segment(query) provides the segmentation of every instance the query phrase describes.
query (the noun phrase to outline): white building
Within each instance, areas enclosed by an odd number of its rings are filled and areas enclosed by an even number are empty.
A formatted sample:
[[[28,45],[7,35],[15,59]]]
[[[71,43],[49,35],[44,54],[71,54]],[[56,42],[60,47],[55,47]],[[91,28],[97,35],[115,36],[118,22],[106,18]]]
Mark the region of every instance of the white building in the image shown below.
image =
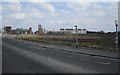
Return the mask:
[[[82,29],[82,34],[87,34],[87,30],[86,29]]]
[[[74,30],[72,29],[66,29],[66,33],[74,33]]]
[[[75,34],[76,32],[76,30],[74,29],[60,29],[60,32],[63,33],[70,33]],[[85,29],[78,29],[77,34],[87,34],[87,30]]]
[[[85,29],[78,29],[78,32],[76,33],[81,34],[87,34],[87,30]]]
[[[82,29],[78,29],[77,33],[80,34],[82,34]]]

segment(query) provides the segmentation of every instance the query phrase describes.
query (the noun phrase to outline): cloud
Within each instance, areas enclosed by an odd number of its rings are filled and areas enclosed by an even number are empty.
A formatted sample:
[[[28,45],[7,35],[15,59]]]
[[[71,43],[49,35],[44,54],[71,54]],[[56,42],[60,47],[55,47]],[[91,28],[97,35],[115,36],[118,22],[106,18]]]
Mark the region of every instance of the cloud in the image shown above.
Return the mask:
[[[2,12],[2,4],[0,4],[0,12]]]
[[[20,24],[24,26],[22,27],[27,27],[31,25],[32,28],[33,26],[33,29],[37,27],[37,24],[41,24],[48,29],[59,29],[60,27],[71,28],[69,27],[74,27],[75,24],[77,24],[79,28],[85,28],[89,30],[89,29],[98,30],[102,29],[107,31],[109,30],[113,31],[114,29],[114,19],[118,18],[117,17],[117,9],[116,4],[118,3],[111,3],[109,2],[105,3],[87,2],[88,3],[80,2],[74,2],[60,3],[42,2],[37,2],[37,0],[36,1],[31,3],[31,2],[22,3],[18,2],[10,2],[4,3],[3,1],[2,11],[3,9],[3,20],[4,18],[3,24],[9,24],[14,26],[12,27],[18,27],[16,26]],[[106,27],[110,27],[111,28],[106,28]]]
[[[45,2],[45,0],[30,0],[27,2],[36,2],[34,3],[41,2]]]
[[[83,10],[90,6],[90,3],[86,2],[68,2],[67,5],[68,7],[74,10]]]
[[[28,17],[34,18],[32,17],[37,18],[42,18],[46,15],[43,14],[39,11],[37,9],[31,8],[31,9],[30,13],[25,13],[29,16]]]
[[[12,18],[16,20],[25,19],[25,13],[14,13],[11,15],[11,19]]]
[[[55,12],[56,11],[54,7],[49,3],[51,2],[44,2],[44,0],[39,0],[41,1],[35,0],[30,0],[30,2],[34,3],[34,4],[39,6],[48,11],[49,12]]]
[[[53,24],[55,24],[55,21],[51,20],[49,21],[48,22],[48,23]]]
[[[72,9],[75,13],[80,13],[78,14],[82,13],[82,15],[86,15],[86,16],[90,15],[95,16],[104,16],[111,12],[118,12],[116,11],[110,11],[113,10],[117,10],[118,7],[117,6],[115,2],[68,2],[67,5],[68,8]]]
[[[19,0],[17,1],[26,2],[119,2],[119,0]],[[3,2],[13,2],[18,0],[0,0]]]
[[[10,2],[2,3],[5,5],[2,5],[3,11],[12,12],[19,12],[23,9],[21,9],[21,5],[19,1],[15,1],[17,2]]]
[[[48,23],[53,24],[63,24],[65,22],[62,20],[49,20]]]
[[[31,1],[33,5],[36,6],[37,6],[43,9],[48,12],[48,14],[52,15],[53,16],[57,16],[58,14],[54,6],[49,2],[45,2],[44,0],[40,0],[40,1],[37,0],[33,1],[35,0],[30,0],[30,3]]]
[[[70,12],[66,10],[62,10],[60,11],[66,14],[70,14]]]
[[[51,5],[47,3],[44,2],[43,4],[41,1],[40,5],[41,5],[43,9],[45,9],[49,12],[55,12],[55,8]]]

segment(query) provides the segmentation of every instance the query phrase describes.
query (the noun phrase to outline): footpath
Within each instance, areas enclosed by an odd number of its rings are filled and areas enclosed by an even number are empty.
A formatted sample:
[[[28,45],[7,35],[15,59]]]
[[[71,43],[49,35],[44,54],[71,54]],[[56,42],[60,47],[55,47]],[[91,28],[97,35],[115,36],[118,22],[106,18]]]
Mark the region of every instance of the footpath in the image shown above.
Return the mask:
[[[78,48],[66,46],[56,45],[49,45],[43,44],[45,45],[41,44],[40,46],[49,48],[53,48],[58,50],[62,50],[65,51],[78,53],[83,54],[94,56],[97,56],[109,58],[120,59],[119,54],[120,53],[114,52],[110,51],[112,52],[108,51],[102,51],[95,49],[81,48],[80,47]]]

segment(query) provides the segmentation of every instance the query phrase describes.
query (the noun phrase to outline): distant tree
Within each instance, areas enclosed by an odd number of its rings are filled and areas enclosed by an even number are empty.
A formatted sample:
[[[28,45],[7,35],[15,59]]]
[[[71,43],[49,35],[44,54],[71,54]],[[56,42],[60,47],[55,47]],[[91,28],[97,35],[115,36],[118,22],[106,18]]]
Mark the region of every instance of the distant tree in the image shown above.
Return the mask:
[[[53,32],[51,31],[49,31],[48,34],[53,34]]]
[[[102,29],[100,32],[100,34],[104,34],[105,33]]]

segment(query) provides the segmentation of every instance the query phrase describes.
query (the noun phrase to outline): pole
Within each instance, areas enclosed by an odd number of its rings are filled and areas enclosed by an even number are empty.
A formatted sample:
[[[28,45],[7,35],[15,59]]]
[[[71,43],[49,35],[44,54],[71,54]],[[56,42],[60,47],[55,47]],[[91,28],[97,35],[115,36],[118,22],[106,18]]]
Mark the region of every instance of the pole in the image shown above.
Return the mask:
[[[118,54],[118,30],[117,29],[118,25],[116,20],[115,20],[116,32],[116,48]]]
[[[75,25],[76,29],[75,28],[76,32],[76,48],[78,48],[78,39],[77,34],[78,28],[77,30],[77,25]]]

